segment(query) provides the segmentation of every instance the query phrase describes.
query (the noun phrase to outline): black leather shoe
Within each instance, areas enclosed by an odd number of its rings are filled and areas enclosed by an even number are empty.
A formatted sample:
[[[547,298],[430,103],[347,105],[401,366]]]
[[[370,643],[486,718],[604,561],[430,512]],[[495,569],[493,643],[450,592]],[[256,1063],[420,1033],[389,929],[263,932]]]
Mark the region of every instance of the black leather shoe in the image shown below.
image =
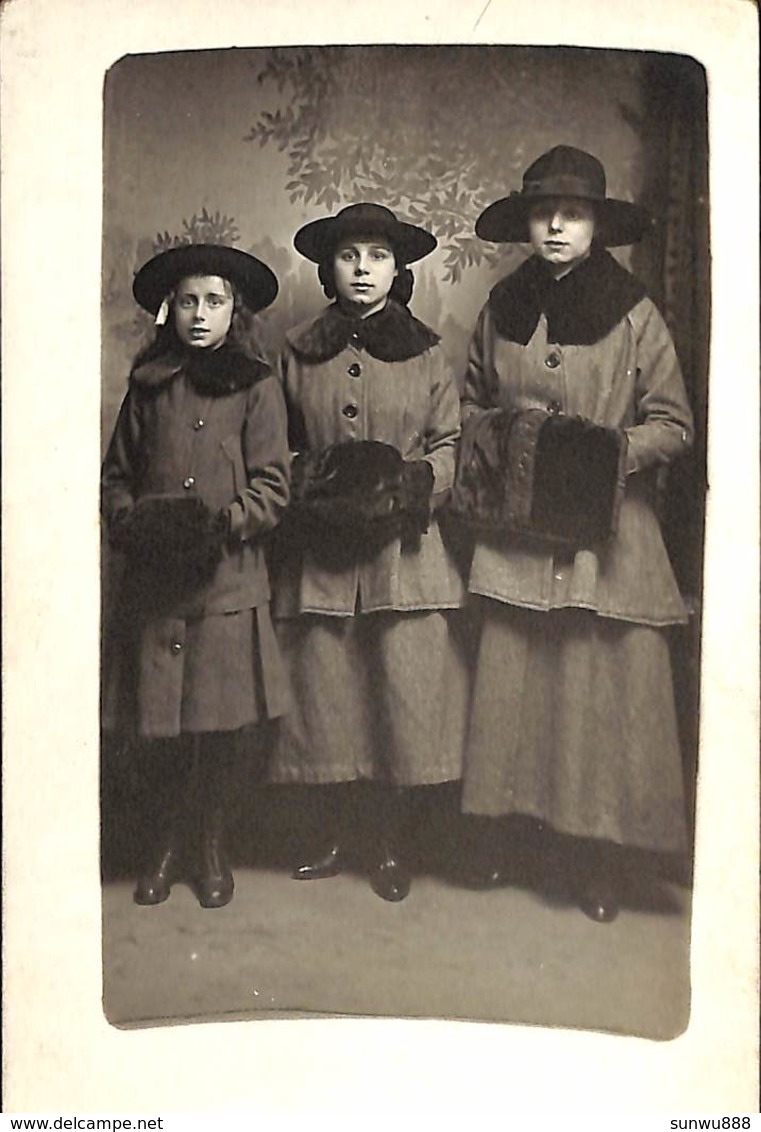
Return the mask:
[[[222,908],[232,900],[232,895],[235,887],[230,869],[222,863],[218,872],[197,877],[196,884],[196,894],[201,908]]]
[[[316,859],[307,861],[295,867],[291,875],[294,880],[314,880],[325,879],[339,875],[342,867],[340,845],[334,844],[324,855]]]
[[[597,923],[610,923],[616,919],[620,910],[619,904],[609,891],[590,885],[583,894],[579,903],[580,908],[587,917]]]
[[[398,902],[404,900],[409,893],[411,886],[411,878],[408,870],[398,859],[388,856],[375,867],[370,876],[370,883],[373,890],[380,898],[390,902]]]
[[[200,907],[212,909],[226,906],[233,899],[234,885],[233,876],[229,866],[222,853],[218,838],[210,837],[205,842],[202,848],[200,867],[196,879],[195,888]]]
[[[231,871],[227,871],[217,876],[208,876],[198,879],[196,883],[196,894],[201,907],[209,909],[221,908],[230,903],[233,897],[234,889],[234,880]]]
[[[178,869],[178,852],[173,845],[165,850],[156,868],[152,871],[139,877],[133,897],[135,903],[144,906],[156,905],[166,901],[170,894],[172,884],[177,879]]]

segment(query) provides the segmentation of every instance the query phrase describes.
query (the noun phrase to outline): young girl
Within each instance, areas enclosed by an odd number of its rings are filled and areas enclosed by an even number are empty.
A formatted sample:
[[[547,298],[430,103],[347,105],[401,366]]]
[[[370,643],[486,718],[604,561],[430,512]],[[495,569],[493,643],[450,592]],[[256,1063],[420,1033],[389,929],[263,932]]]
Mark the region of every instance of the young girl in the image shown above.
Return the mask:
[[[437,335],[407,311],[413,278],[406,265],[425,257],[437,243],[424,229],[400,222],[388,208],[362,202],[304,227],[295,235],[296,250],[316,264],[327,298],[338,300],[315,319],[289,332],[282,357],[282,375],[288,409],[291,447],[298,454],[294,466],[294,496],[314,470],[321,518],[285,544],[285,559],[276,585],[275,608],[278,631],[298,707],[284,721],[271,772],[277,781],[309,783],[322,793],[321,831],[293,875],[299,880],[335,876],[344,860],[347,832],[346,784],[368,779],[374,783],[371,883],[376,894],[389,901],[403,900],[410,888],[410,864],[406,836],[411,788],[460,779],[467,675],[453,632],[451,614],[464,600],[464,587],[456,565],[443,545],[433,508],[445,498],[453,480],[455,444],[459,433],[458,391],[444,359]],[[408,501],[400,531],[362,520],[363,511],[377,512],[400,495]],[[356,515],[335,488],[342,481],[354,499]]]
[[[625,486],[616,533],[609,539],[584,538],[573,548],[548,545],[506,531],[477,539],[469,580],[469,592],[479,595],[483,619],[463,782],[464,811],[486,817],[528,815],[587,842],[589,866],[578,881],[581,906],[592,919],[605,923],[617,915],[621,892],[617,864],[619,846],[678,852],[687,846],[683,789],[666,627],[687,619],[666,552],[653,504],[656,471],[687,451],[692,441],[692,417],[674,348],[664,321],[639,282],[617,263],[604,247],[634,243],[644,231],[644,214],[635,205],[606,197],[605,169],[595,157],[572,147],[558,146],[535,161],[525,174],[522,191],[492,204],[479,218],[475,232],[486,240],[531,243],[534,255],[494,288],[474,331],[463,399],[463,446],[489,418],[538,408],[605,427],[625,445]],[[484,861],[483,882],[500,883],[501,860]],[[591,465],[583,492],[596,486]]]
[[[187,245],[156,255],[137,272],[132,290],[138,303],[157,318],[155,341],[137,357],[102,471],[102,507],[111,542],[126,558],[113,642],[105,657],[104,728],[129,729],[144,741],[159,770],[171,760],[172,770],[162,802],[157,842],[145,873],[138,880],[134,900],[145,905],[162,903],[179,877],[193,881],[201,906],[219,908],[232,900],[233,879],[222,845],[230,779],[235,767],[236,741],[242,729],[282,714],[283,677],[268,608],[269,586],[261,539],[276,524],[288,501],[288,455],[285,408],[279,381],[245,344],[250,315],[273,302],[278,283],[266,265],[242,251],[217,245]],[[200,814],[191,803],[196,795]]]

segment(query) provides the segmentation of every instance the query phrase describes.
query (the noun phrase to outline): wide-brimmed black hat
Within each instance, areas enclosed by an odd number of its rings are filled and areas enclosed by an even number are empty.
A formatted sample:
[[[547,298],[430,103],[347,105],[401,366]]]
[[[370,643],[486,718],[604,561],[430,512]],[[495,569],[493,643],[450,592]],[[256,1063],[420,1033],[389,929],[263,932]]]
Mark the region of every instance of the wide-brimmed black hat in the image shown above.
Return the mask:
[[[422,259],[437,247],[437,239],[427,230],[398,220],[390,209],[374,203],[362,202],[346,207],[333,216],[308,223],[297,232],[294,238],[294,246],[302,255],[316,263],[321,263],[334,253],[340,242],[346,239],[356,239],[372,237],[382,237],[386,239],[394,252],[398,267]]]
[[[532,204],[550,198],[575,198],[593,202],[596,222],[595,237],[608,246],[620,246],[639,242],[649,221],[646,211],[634,203],[606,197],[606,175],[602,163],[592,155],[574,147],[561,145],[554,147],[534,161],[524,174],[522,189],[489,205],[476,221],[476,234],[482,239],[497,242],[529,242],[528,218]]]
[[[253,312],[264,309],[274,300],[278,291],[278,282],[273,272],[261,261],[254,256],[241,250],[222,245],[198,243],[178,246],[156,255],[141,267],[133,280],[133,295],[141,307],[155,316],[165,297],[181,279],[194,276],[213,275],[221,277],[236,285],[246,306]]]

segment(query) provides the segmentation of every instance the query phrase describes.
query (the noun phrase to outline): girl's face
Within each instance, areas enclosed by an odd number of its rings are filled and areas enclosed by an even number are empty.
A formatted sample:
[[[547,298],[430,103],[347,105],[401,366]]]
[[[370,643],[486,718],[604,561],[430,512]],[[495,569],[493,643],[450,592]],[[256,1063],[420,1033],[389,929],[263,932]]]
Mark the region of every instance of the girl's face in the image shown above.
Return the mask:
[[[551,198],[534,204],[529,215],[530,240],[534,250],[547,264],[555,277],[560,278],[589,256],[595,227],[594,211],[590,202],[573,198]]]
[[[172,306],[177,334],[183,344],[192,349],[216,349],[224,343],[230,327],[234,308],[234,299],[232,289],[228,281],[218,276],[193,276],[181,280],[174,291]]]
[[[336,293],[342,303],[351,305],[362,318],[383,308],[397,273],[396,261],[392,249],[383,238],[342,242],[336,250],[333,261]]]

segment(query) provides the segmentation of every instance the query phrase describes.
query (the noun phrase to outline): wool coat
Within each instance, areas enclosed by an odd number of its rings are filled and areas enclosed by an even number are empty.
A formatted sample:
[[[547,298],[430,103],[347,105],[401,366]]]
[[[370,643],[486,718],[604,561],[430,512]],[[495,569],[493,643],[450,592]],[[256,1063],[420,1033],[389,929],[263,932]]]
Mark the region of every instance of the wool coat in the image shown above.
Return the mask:
[[[279,575],[274,605],[275,617],[286,618],[308,613],[350,617],[359,609],[363,612],[447,609],[460,606],[464,598],[464,584],[456,563],[443,544],[435,513],[436,505],[446,499],[454,478],[455,449],[460,429],[458,393],[435,334],[391,300],[383,311],[364,320],[347,318],[335,304],[317,318],[290,330],[281,358],[281,373],[288,413],[290,446],[295,452],[318,449],[347,440],[376,440],[395,446],[406,461],[426,459],[434,471],[434,511],[429,528],[411,548],[397,537],[366,561],[353,561],[340,571],[326,567],[305,547],[286,554]]]
[[[656,626],[686,621],[686,612],[668,559],[654,507],[657,470],[688,451],[693,439],[693,419],[677,358],[668,329],[656,307],[623,268],[607,266],[613,280],[609,304],[603,287],[587,299],[593,310],[580,309],[568,325],[553,326],[545,309],[519,311],[520,291],[531,287],[531,260],[523,281],[508,276],[511,289],[497,287],[480,315],[471,344],[462,402],[463,422],[492,407],[514,410],[541,408],[577,415],[604,426],[624,430],[628,439],[627,479],[616,538],[600,546],[579,551],[571,558],[505,538],[480,539],[475,548],[469,580],[470,592],[539,611],[568,607],[587,608],[607,617]]]
[[[264,682],[277,700],[276,648],[267,628],[270,590],[262,539],[277,523],[289,500],[288,452],[285,407],[279,382],[264,363],[224,346],[212,358],[198,360],[170,353],[153,359],[133,371],[102,469],[102,511],[107,528],[143,496],[196,494],[212,511],[227,511],[231,531],[212,576],[190,591],[178,593],[170,582],[158,587],[143,574],[139,560],[128,563],[115,616],[117,654],[134,650],[133,663],[125,666],[124,655],[114,661],[115,684],[106,670],[105,725],[129,724],[123,718],[125,703],[133,706],[138,733],[169,736],[183,729],[181,719],[190,712],[197,730],[218,729],[220,716],[213,702],[224,695],[235,727],[248,710],[237,703],[234,664],[226,688],[212,692],[209,709],[192,710],[193,689],[188,687],[188,664],[195,671],[204,669],[203,648],[210,649],[210,662],[225,654],[225,640],[242,662],[240,696],[250,697],[250,688],[243,688],[244,674],[252,671],[251,649],[259,650]],[[142,696],[123,686],[127,677],[142,682]],[[254,610],[259,616],[242,620],[233,616]],[[200,641],[191,657],[190,641]]]
[[[454,613],[466,598],[463,578],[440,533],[435,510],[451,490],[460,425],[458,392],[435,333],[391,300],[383,310],[362,320],[345,315],[337,305],[288,334],[281,361],[291,447],[298,452],[321,449],[343,441],[372,440],[395,446],[406,461],[427,460],[433,471],[433,512],[428,529],[410,542],[397,536],[366,554],[352,553],[330,567],[312,542],[288,541],[285,523],[274,600],[276,626],[293,694],[293,709],[284,717],[270,766],[274,781],[317,783],[370,779],[410,786],[448,781],[460,778],[468,693],[467,665]],[[341,533],[326,536],[341,541]]]
[[[672,341],[660,313],[636,280],[600,248],[560,281],[552,280],[539,259],[530,260],[495,287],[474,331],[463,397],[464,420],[492,408],[559,410],[626,433],[628,444],[625,490],[616,534],[605,542],[575,552],[546,549],[506,535],[477,537],[468,586],[480,599],[481,626],[464,767],[462,804],[465,811],[486,815],[529,814],[568,834],[667,851],[684,849],[686,836],[682,772],[667,639],[661,628],[687,619],[662,538],[654,503],[657,471],[688,450],[693,438],[692,416]]]

